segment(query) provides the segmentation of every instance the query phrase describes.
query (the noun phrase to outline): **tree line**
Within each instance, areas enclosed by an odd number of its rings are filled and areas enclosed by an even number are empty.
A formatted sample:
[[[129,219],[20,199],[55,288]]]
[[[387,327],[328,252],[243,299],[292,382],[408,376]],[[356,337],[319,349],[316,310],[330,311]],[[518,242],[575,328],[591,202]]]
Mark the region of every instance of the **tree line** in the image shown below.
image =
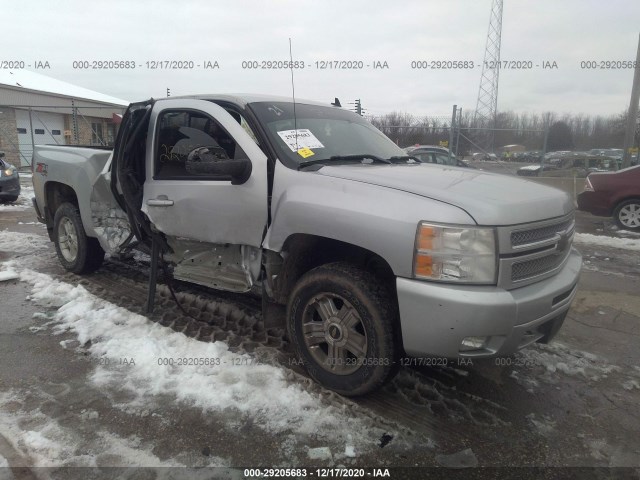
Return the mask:
[[[494,133],[494,150],[506,145],[515,144],[524,145],[527,150],[543,150],[545,131],[548,125],[547,151],[565,149],[588,150],[594,148],[622,148],[624,137],[627,112],[610,116],[578,114],[568,114],[560,115],[554,112],[541,113],[498,112]],[[417,144],[437,145],[441,142],[448,141],[451,118],[444,116],[431,116],[418,117],[408,113],[392,112],[384,115],[367,117],[376,127],[401,147]],[[458,152],[463,154],[479,150],[473,146],[474,139],[478,138],[478,132],[473,129],[474,124],[473,111],[462,112],[460,123],[460,131]],[[454,148],[456,138],[454,134]]]

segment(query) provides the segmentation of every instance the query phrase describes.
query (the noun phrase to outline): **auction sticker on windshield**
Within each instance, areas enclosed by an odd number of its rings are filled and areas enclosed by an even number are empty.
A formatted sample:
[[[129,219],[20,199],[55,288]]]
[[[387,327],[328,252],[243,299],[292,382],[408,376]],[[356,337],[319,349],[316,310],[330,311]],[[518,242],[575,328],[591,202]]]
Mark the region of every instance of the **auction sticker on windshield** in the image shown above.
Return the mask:
[[[304,158],[307,158],[316,154],[310,149],[305,147],[306,148],[299,149],[297,153]]]
[[[295,130],[277,131],[278,134],[292,151],[295,152],[303,148],[313,149],[320,148],[324,148],[324,146],[313,134],[309,129],[299,129]]]

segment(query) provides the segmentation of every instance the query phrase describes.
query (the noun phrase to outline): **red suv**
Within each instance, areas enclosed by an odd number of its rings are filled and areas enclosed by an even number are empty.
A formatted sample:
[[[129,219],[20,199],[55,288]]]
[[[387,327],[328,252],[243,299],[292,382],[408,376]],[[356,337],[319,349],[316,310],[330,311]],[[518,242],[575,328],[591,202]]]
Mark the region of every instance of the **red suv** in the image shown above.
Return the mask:
[[[640,231],[640,165],[613,172],[592,173],[587,176],[585,183],[585,191],[578,195],[577,201],[579,209],[600,216],[613,216],[617,224],[622,228],[636,231]]]

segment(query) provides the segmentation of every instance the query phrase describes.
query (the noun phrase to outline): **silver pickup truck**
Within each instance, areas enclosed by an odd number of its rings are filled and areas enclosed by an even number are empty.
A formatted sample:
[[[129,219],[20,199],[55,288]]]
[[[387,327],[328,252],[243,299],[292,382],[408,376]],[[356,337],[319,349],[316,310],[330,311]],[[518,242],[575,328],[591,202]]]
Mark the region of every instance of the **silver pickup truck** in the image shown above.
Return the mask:
[[[320,383],[344,395],[360,395],[382,386],[408,358],[475,358],[507,355],[534,342],[547,342],[557,333],[575,296],[582,256],[572,246],[575,213],[572,200],[563,192],[531,182],[470,169],[422,163],[408,155],[359,115],[329,104],[255,95],[215,95],[151,100],[130,105],[122,120],[114,150],[65,146],[37,146],[34,155],[34,205],[40,220],[46,224],[63,267],[79,274],[99,269],[105,254],[117,255],[136,245],[158,257],[177,279],[232,292],[260,292],[266,322],[281,322],[309,374]]]

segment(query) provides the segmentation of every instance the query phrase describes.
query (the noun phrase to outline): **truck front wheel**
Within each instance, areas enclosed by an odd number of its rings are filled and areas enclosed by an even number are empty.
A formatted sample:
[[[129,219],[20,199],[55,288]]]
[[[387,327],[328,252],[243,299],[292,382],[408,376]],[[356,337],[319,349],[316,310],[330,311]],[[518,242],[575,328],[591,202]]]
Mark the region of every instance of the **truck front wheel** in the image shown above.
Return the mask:
[[[390,293],[371,273],[346,263],[334,263],[318,267],[304,274],[295,287],[290,297],[287,314],[289,334],[298,356],[302,361],[311,377],[324,386],[346,396],[361,395],[377,389],[393,377],[397,370],[398,341],[395,326],[397,322],[397,306]]]
[[[78,208],[70,203],[63,203],[57,209],[54,217],[53,238],[58,258],[65,269],[77,274],[90,273],[98,269],[104,260],[104,252],[97,239],[86,236]]]

